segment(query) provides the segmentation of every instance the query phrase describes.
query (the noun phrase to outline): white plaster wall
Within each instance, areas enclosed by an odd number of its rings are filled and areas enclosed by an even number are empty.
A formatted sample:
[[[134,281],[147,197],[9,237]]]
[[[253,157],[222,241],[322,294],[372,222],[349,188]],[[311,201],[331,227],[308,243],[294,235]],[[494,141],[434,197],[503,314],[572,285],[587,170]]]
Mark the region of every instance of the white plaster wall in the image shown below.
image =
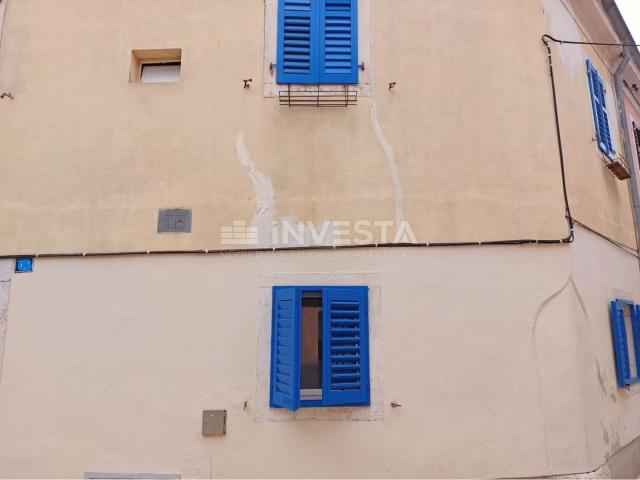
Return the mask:
[[[615,390],[607,307],[613,287],[640,295],[636,260],[580,230],[574,246],[297,251],[253,254],[37,259],[35,273],[14,276],[3,380],[0,386],[0,470],[4,477],[81,477],[85,471],[130,472],[180,472],[185,478],[236,477],[509,477],[575,473],[595,470],[605,456],[604,431],[620,445],[640,432],[635,398]],[[372,356],[375,394],[372,407],[349,411],[274,415],[266,409],[265,342],[270,320],[264,299],[270,285],[289,281],[370,283],[374,300]],[[201,410],[220,408],[229,410],[227,435],[221,439],[200,437]],[[601,398],[602,387],[616,402]],[[603,278],[590,285],[596,273]]]
[[[0,382],[2,379],[2,372],[7,326],[8,309],[9,305],[11,276],[13,271],[13,261],[9,259],[0,259]]]
[[[576,241],[570,250],[576,298],[581,302],[580,309],[583,313],[575,319],[575,328],[589,333],[582,337],[591,342],[587,348],[593,352],[590,356],[583,355],[579,371],[583,385],[582,400],[587,413],[584,419],[584,428],[587,433],[588,449],[594,466],[600,465],[609,457],[640,435],[640,386],[636,385],[627,390],[617,388],[614,354],[612,342],[608,302],[616,298],[628,299],[640,304],[640,271],[637,257],[579,227],[577,231]]]

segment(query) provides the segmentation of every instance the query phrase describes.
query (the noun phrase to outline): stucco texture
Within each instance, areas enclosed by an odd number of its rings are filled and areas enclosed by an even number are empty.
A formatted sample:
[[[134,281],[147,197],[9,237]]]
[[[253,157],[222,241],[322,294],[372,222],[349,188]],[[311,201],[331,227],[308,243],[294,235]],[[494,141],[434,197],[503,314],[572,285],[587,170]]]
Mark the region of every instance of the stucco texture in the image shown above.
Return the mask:
[[[0,389],[0,473],[6,477],[81,477],[84,471],[131,472],[181,472],[184,478],[235,477],[482,477],[532,475],[547,472],[545,440],[545,412],[541,405],[536,362],[536,318],[543,302],[561,288],[569,274],[568,250],[561,247],[517,248],[499,247],[490,249],[374,250],[299,254],[52,259],[39,259],[34,274],[13,276],[4,372]],[[377,359],[384,379],[382,418],[375,421],[267,421],[257,413],[267,405],[256,405],[258,378],[258,333],[265,316],[258,301],[261,278],[270,273],[316,272],[316,278],[379,271],[382,348]],[[201,412],[206,409],[229,409],[227,435],[221,439],[200,437]],[[586,464],[573,431],[557,431],[557,442],[572,445],[564,464],[571,473]],[[544,388],[565,395],[565,379],[553,377]],[[549,327],[571,306],[561,300],[560,311],[548,313]],[[579,419],[585,413],[579,408],[568,415]],[[572,352],[557,351],[562,358],[572,358]],[[391,401],[403,406],[392,410]]]
[[[0,472],[3,477],[81,477],[85,471],[128,472],[179,472],[186,477],[504,477],[564,474],[593,471],[640,433],[639,395],[616,388],[607,301],[616,296],[639,299],[637,259],[581,228],[573,247],[478,247],[399,250],[384,249],[232,255],[141,256],[110,258],[38,259],[34,274],[13,275],[3,376],[0,387]],[[307,284],[337,281],[372,285],[373,299],[373,406],[360,412],[322,412],[291,417],[269,412],[267,400],[268,343],[269,306],[260,293],[271,285],[296,281]],[[220,438],[202,438],[199,429],[204,409],[228,409],[227,436]]]
[[[265,44],[263,0],[173,1],[9,0],[0,54],[0,87],[12,91],[15,99],[0,102],[0,191],[0,254],[208,249],[220,248],[219,229],[237,219],[251,223],[262,206],[261,195],[236,148],[240,134],[255,170],[273,185],[270,207],[275,221],[293,218],[318,224],[326,220],[395,220],[400,210],[421,242],[561,238],[567,235],[546,57],[539,36],[548,28],[541,4],[536,1],[488,0],[402,0],[371,0],[362,11],[370,13],[372,86],[373,96],[362,95],[357,106],[344,109],[288,109],[277,106],[277,99],[262,95]],[[132,49],[182,48],[182,77],[179,83],[144,85],[128,82]],[[194,209],[193,233],[185,235],[158,235],[155,231],[158,208],[185,207]],[[626,241],[632,228],[622,215],[602,226]],[[597,179],[607,183],[604,202],[623,203],[614,181]],[[591,181],[572,170],[574,191]],[[575,108],[590,121],[586,98]],[[255,79],[251,89],[242,89],[245,77]],[[387,83],[398,82],[390,92]]]

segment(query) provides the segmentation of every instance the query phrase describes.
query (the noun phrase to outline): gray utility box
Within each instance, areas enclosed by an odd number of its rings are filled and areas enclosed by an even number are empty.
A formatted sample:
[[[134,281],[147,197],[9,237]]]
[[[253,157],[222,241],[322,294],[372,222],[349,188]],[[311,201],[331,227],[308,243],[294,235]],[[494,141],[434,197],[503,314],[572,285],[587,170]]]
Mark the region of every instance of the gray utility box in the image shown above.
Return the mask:
[[[226,434],[226,430],[227,410],[203,410],[202,429],[202,436],[222,436]]]

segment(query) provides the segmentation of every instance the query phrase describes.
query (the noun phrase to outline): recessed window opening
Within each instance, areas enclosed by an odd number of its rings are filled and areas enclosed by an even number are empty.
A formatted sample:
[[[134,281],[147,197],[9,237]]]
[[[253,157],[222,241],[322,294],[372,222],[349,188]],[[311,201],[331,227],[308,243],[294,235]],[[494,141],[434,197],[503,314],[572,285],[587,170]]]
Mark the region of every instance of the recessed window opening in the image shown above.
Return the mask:
[[[302,297],[301,330],[301,377],[300,381],[301,395],[301,400],[322,400],[322,351],[323,347],[322,334],[322,292],[303,292]]]
[[[182,55],[182,49],[176,48],[172,49],[155,49],[133,50],[131,55],[130,82],[147,84],[152,83],[172,83],[180,81],[181,77]]]
[[[161,62],[159,63],[142,63],[141,70],[140,83],[157,83],[176,82],[180,80],[181,68],[181,62]]]

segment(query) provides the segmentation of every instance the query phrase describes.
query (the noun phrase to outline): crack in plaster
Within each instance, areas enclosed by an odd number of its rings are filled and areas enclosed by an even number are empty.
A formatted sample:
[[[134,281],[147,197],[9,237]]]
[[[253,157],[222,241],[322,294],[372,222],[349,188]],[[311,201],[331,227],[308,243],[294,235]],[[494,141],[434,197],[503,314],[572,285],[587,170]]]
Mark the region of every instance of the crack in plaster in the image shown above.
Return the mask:
[[[246,147],[244,136],[242,133],[238,133],[235,144],[238,157],[245,172],[250,179],[253,185],[257,205],[252,224],[258,228],[258,242],[259,246],[268,246],[271,244],[272,232],[272,225],[275,209],[275,195],[271,181],[260,171],[256,167],[252,161]]]
[[[539,399],[542,415],[543,433],[545,449],[545,457],[547,469],[547,472],[551,472],[551,463],[549,453],[549,445],[544,396],[543,392],[541,371],[537,345],[535,337],[536,331],[541,314],[544,309],[551,301],[557,297],[564,291],[571,279],[570,276],[559,289],[555,290],[552,294],[542,301],[535,314],[532,329],[532,344],[536,365],[536,375]]]
[[[392,179],[395,193],[395,224],[396,232],[398,232],[405,219],[404,212],[404,195],[403,188],[400,177],[399,166],[393,148],[385,136],[382,130],[377,110],[374,93],[374,82],[373,61],[371,61],[369,67],[370,72],[371,98],[370,119],[375,134],[378,141],[383,148],[385,152],[387,162]],[[370,31],[370,52],[373,52],[373,22],[370,15],[369,25]]]
[[[549,453],[549,445],[547,425],[547,420],[542,383],[541,368],[540,360],[537,349],[537,343],[535,339],[536,332],[542,313],[548,305],[565,292],[568,288],[572,289],[574,296],[577,300],[583,315],[587,332],[587,338],[592,338],[588,331],[589,330],[588,313],[583,299],[572,276],[569,276],[559,289],[557,289],[542,301],[535,314],[534,321],[532,327],[532,337],[533,349],[537,365],[536,372],[540,399],[540,403],[543,415],[543,428],[545,447],[545,453],[547,464],[547,471],[551,473],[551,465]],[[586,419],[583,414],[582,419],[582,426],[584,430],[586,451],[590,451],[588,426]],[[569,474],[565,476],[553,476],[553,478],[572,478],[573,474]],[[601,471],[602,465],[595,470],[586,474],[589,475],[594,472]],[[595,363],[596,372],[598,370],[597,360]],[[591,345],[591,351],[595,351],[593,345]],[[578,476],[584,474],[574,474]]]

